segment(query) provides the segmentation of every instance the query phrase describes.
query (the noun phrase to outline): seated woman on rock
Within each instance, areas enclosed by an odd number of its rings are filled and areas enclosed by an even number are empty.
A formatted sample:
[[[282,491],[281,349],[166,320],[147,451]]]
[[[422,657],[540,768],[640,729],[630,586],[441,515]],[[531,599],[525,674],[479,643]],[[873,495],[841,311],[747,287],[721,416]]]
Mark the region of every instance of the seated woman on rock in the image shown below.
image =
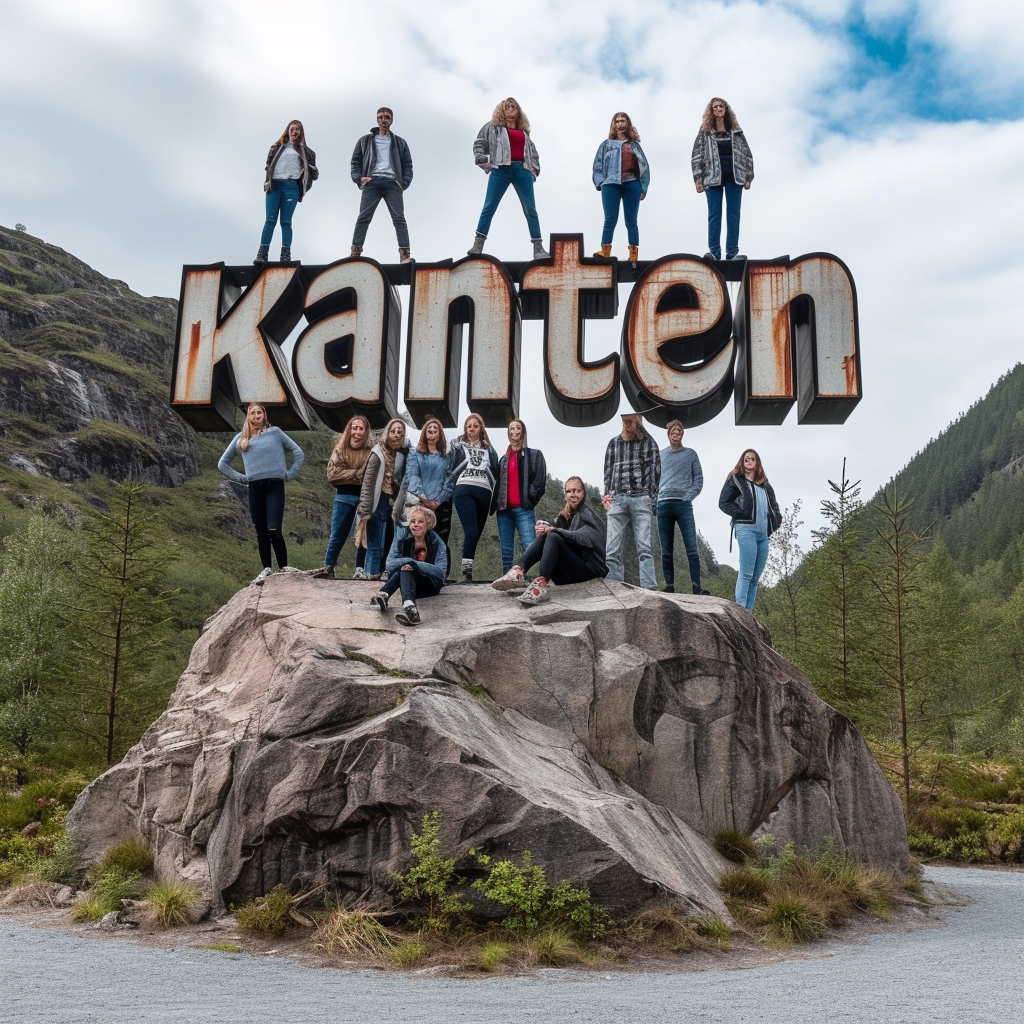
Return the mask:
[[[445,544],[433,529],[437,521],[432,511],[417,505],[408,514],[408,530],[398,529],[386,563],[388,578],[381,590],[374,596],[373,601],[382,613],[386,611],[390,596],[400,589],[403,601],[402,609],[396,613],[396,620],[403,625],[417,625],[421,621],[416,602],[418,598],[436,596],[442,589],[447,572],[447,557]]]
[[[548,599],[548,585],[565,585],[603,578],[608,573],[605,560],[606,526],[604,518],[587,504],[585,485],[580,477],[574,476],[566,481],[564,489],[566,504],[553,524],[542,520],[535,523],[536,538],[524,553],[522,566],[515,566],[491,585],[499,591],[523,587],[526,582],[524,572],[539,562],[539,574],[519,599],[524,605],[536,605]]]

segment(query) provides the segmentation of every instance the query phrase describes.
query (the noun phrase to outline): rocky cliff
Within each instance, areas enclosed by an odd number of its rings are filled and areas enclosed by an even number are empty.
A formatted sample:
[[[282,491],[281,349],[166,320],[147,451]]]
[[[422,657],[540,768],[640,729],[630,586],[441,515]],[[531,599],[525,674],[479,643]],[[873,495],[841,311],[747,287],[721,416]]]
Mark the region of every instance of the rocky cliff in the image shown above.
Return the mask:
[[[119,481],[129,476],[161,485],[177,485],[200,472],[199,454],[194,432],[167,407],[176,305],[172,299],[140,297],[121,282],[108,279],[69,254],[25,233],[0,228],[0,460],[17,470],[74,483],[99,474]]]
[[[554,589],[552,602],[531,610],[486,587],[453,587],[423,604],[424,625],[405,629],[366,603],[376,586],[282,574],[239,593],[208,623],[166,711],[122,761],[85,790],[67,821],[89,863],[122,837],[140,836],[153,846],[160,875],[190,878],[219,903],[241,902],[283,882],[295,888],[324,883],[339,891],[387,899],[389,872],[408,867],[409,837],[425,812],[440,810],[446,848],[462,858],[471,847],[506,856],[529,849],[551,878],[587,882],[598,899],[622,912],[657,894],[669,893],[699,910],[725,914],[715,883],[725,865],[711,846],[716,832],[733,828],[814,849],[827,837],[863,861],[904,873],[909,865],[901,803],[850,722],[817,698],[810,682],[766,645],[755,619],[729,601],[652,593],[605,581]]]

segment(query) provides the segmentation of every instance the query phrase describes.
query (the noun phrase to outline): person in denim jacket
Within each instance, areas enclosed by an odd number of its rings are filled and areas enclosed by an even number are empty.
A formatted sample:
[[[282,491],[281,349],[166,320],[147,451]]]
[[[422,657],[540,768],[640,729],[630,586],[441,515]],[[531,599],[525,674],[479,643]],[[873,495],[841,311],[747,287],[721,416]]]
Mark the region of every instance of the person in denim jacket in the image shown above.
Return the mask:
[[[639,133],[626,112],[618,112],[613,116],[608,137],[598,148],[593,165],[593,183],[600,192],[605,216],[600,250],[594,253],[595,257],[610,258],[613,238],[621,204],[627,231],[629,261],[634,264],[638,261],[639,237],[637,219],[639,204],[647,194],[650,178],[649,165],[639,143]]]
[[[743,190],[749,189],[754,177],[753,158],[743,132],[730,105],[721,97],[714,97],[707,105],[692,151],[691,164],[696,191],[706,195],[708,206],[708,251],[706,258],[721,259],[721,226],[723,197],[727,205],[726,259],[738,259],[740,218]]]
[[[293,212],[319,175],[315,162],[315,153],[305,145],[304,128],[299,120],[292,120],[279,139],[270,147],[265,168],[266,218],[257,255],[253,262],[258,268],[266,264],[274,230],[280,217],[282,243],[280,262],[288,264],[291,260],[291,246],[293,238],[292,223]]]
[[[481,255],[494,213],[510,184],[515,189],[527,220],[533,245],[533,259],[546,257],[534,196],[534,184],[540,173],[539,156],[531,138],[529,120],[515,99],[510,97],[497,104],[490,121],[481,128],[473,146],[475,163],[489,175],[485,203],[479,219],[474,242],[467,254]]]

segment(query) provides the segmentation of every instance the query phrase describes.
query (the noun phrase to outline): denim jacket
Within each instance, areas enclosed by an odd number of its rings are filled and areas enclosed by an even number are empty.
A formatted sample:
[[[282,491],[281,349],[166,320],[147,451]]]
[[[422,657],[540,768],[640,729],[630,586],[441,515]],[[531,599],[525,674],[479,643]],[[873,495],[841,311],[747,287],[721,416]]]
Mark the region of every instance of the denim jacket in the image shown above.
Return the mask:
[[[407,456],[405,477],[403,485],[407,492],[421,499],[443,503],[451,500],[454,486],[448,470],[447,456],[440,453],[421,452],[413,445]]]
[[[511,147],[506,127],[488,123],[481,128],[473,145],[474,161],[479,166],[488,163],[497,166],[508,166],[512,163],[511,156]],[[523,164],[535,177],[539,177],[540,171],[539,155],[529,133],[524,131],[525,139]]]
[[[593,164],[593,183],[598,190],[605,184],[621,184],[621,153],[623,142],[618,140],[606,139],[599,146]],[[650,174],[649,165],[638,141],[629,140],[632,149],[637,161],[641,188],[641,196],[645,196],[649,188]]]
[[[691,167],[694,181],[713,187],[722,185],[722,170],[717,141],[714,134],[701,129],[696,136],[691,156]],[[732,140],[734,179],[736,184],[747,185],[754,180],[754,169],[752,155],[742,130],[736,129],[729,133]]]

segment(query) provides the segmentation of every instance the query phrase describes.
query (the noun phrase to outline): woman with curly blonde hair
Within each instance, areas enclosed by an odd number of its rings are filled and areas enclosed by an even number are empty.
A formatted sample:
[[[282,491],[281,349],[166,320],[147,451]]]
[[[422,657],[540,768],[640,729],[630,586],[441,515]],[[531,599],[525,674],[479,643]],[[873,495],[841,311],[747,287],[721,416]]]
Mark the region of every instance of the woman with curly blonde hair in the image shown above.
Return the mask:
[[[753,158],[744,134],[730,105],[721,97],[713,97],[708,103],[692,150],[691,165],[696,191],[706,195],[708,206],[708,258],[721,259],[721,226],[723,197],[727,203],[726,259],[738,259],[740,216],[743,189],[749,189],[754,177]]]
[[[257,255],[253,262],[257,266],[263,266],[269,258],[269,248],[277,222],[280,217],[282,244],[280,262],[287,263],[291,262],[292,226],[293,212],[319,175],[315,162],[315,153],[306,145],[303,126],[299,120],[292,120],[280,137],[270,148],[266,162],[264,183],[266,218]]]
[[[639,204],[646,196],[650,179],[649,165],[639,144],[640,136],[627,113],[619,111],[613,115],[608,137],[598,148],[593,165],[592,179],[601,196],[605,216],[600,250],[593,256],[607,259],[611,257],[612,243],[621,203],[627,230],[629,261],[635,264],[638,260],[639,236],[637,222]]]
[[[540,172],[539,156],[530,136],[530,122],[515,98],[509,97],[497,104],[490,121],[481,128],[473,146],[475,163],[489,175],[485,203],[479,219],[474,242],[467,254],[476,256],[482,253],[493,216],[502,198],[510,185],[515,189],[527,220],[533,245],[533,259],[546,258],[534,197],[534,183]]]

